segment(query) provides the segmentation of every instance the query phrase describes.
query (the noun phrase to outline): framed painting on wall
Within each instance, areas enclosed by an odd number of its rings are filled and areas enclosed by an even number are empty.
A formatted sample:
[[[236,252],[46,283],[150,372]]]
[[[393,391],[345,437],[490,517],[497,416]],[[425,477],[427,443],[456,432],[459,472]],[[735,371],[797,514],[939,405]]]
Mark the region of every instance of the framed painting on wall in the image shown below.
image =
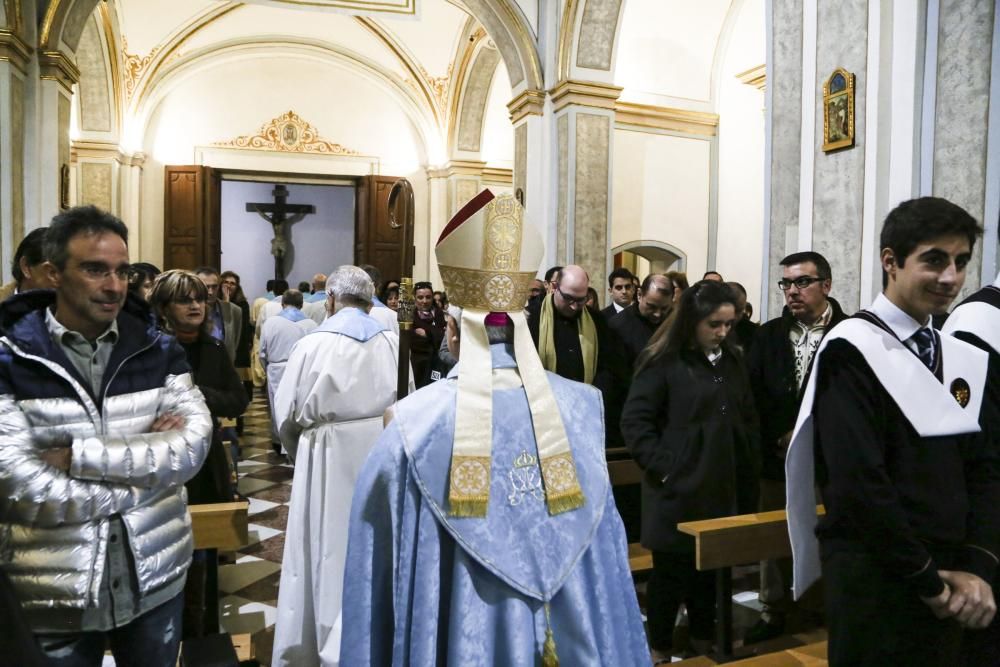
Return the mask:
[[[823,152],[829,152],[854,146],[855,140],[855,75],[837,67],[823,85],[824,124],[824,133]]]

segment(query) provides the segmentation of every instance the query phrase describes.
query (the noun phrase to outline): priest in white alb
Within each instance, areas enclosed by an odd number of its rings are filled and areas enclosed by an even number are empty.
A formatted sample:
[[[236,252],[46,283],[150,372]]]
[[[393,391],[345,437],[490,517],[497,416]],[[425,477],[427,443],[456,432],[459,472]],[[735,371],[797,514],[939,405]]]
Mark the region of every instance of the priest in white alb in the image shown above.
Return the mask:
[[[373,284],[365,272],[355,266],[341,266],[329,275],[326,286],[328,309],[334,315],[295,345],[275,396],[274,409],[281,442],[295,461],[295,466],[280,583],[272,664],[299,667],[338,665],[342,619],[341,600],[349,514],[355,479],[370,449],[383,430],[382,414],[396,399],[398,338],[367,314],[373,297]]]
[[[300,291],[289,289],[281,297],[282,310],[275,316],[267,319],[261,329],[259,356],[266,372],[269,403],[271,407],[272,427],[272,438],[277,443],[277,420],[274,412],[275,394],[293,347],[301,338],[316,327],[316,323],[302,314],[303,296]]]

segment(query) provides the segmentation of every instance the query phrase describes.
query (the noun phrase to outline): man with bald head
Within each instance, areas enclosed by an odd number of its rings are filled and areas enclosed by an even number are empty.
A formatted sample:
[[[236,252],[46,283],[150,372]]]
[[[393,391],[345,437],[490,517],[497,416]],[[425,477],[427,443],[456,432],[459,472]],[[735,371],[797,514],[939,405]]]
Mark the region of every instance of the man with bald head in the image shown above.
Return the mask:
[[[325,303],[326,299],[325,287],[327,276],[322,273],[317,273],[312,277],[311,286],[312,290],[311,294],[303,294],[305,304],[306,303],[317,302],[321,302]]]
[[[614,340],[605,320],[598,311],[590,309],[585,305],[590,284],[587,272],[581,266],[569,265],[561,269],[554,282],[552,292],[538,301],[531,300],[527,309],[529,327],[544,368],[565,378],[593,385],[602,391],[606,408],[618,402],[618,393],[627,373],[618,344]],[[609,433],[617,431],[617,424],[606,424]]]

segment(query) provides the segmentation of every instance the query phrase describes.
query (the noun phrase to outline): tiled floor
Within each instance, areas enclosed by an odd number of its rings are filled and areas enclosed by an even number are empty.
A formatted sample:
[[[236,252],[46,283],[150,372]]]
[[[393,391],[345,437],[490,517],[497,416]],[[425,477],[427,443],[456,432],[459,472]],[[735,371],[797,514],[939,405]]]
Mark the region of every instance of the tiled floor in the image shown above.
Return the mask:
[[[223,630],[232,634],[252,633],[256,657],[262,665],[270,665],[278,589],[293,470],[286,460],[276,456],[271,449],[270,423],[266,401],[258,394],[246,413],[244,434],[240,439],[242,461],[238,465],[239,491],[250,499],[249,516],[249,544],[233,555],[234,563],[221,566],[219,572],[220,604],[220,621]]]
[[[249,516],[250,543],[233,555],[234,563],[220,566],[219,577],[220,597],[220,620],[223,630],[232,634],[251,633],[256,657],[262,665],[270,665],[279,581],[293,472],[292,466],[283,458],[276,456],[271,449],[270,422],[265,399],[258,394],[245,416],[245,431],[240,440],[242,459],[238,466],[240,492],[250,499]],[[760,609],[756,591],[757,577],[755,566],[734,570],[734,628],[739,648],[743,633],[757,621]],[[825,639],[825,633],[808,627],[790,629],[802,631],[739,652],[743,654],[776,651]]]

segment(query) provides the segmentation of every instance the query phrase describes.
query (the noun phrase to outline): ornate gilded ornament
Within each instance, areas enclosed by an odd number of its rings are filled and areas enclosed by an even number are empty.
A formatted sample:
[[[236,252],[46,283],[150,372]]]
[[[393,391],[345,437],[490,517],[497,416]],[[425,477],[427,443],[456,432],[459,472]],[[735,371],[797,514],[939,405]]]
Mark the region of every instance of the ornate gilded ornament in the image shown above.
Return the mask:
[[[962,408],[964,408],[969,404],[971,397],[971,388],[967,381],[962,378],[957,378],[951,383],[950,390],[951,394]]]
[[[450,483],[449,502],[452,515],[468,517],[473,516],[485,516],[485,510],[489,495],[491,460],[490,456],[454,456],[452,460],[452,468],[450,476]]]
[[[825,153],[855,146],[855,75],[841,68],[836,68],[823,86],[823,119],[824,139],[822,148]]]
[[[540,501],[544,501],[545,493],[537,464],[537,458],[524,450],[515,458],[513,466],[509,472],[508,477],[510,482],[511,490],[508,496],[508,501],[511,506],[518,506],[530,496]]]
[[[125,87],[126,99],[131,100],[134,94],[139,81],[160,50],[158,46],[153,48],[146,56],[142,56],[128,52],[128,44],[124,35],[122,35],[122,56],[124,65],[123,76]]]
[[[289,111],[263,124],[256,134],[240,136],[228,141],[217,142],[213,145],[259,150],[300,153],[313,153],[333,155],[358,156],[359,152],[321,138],[317,129],[293,111]]]

